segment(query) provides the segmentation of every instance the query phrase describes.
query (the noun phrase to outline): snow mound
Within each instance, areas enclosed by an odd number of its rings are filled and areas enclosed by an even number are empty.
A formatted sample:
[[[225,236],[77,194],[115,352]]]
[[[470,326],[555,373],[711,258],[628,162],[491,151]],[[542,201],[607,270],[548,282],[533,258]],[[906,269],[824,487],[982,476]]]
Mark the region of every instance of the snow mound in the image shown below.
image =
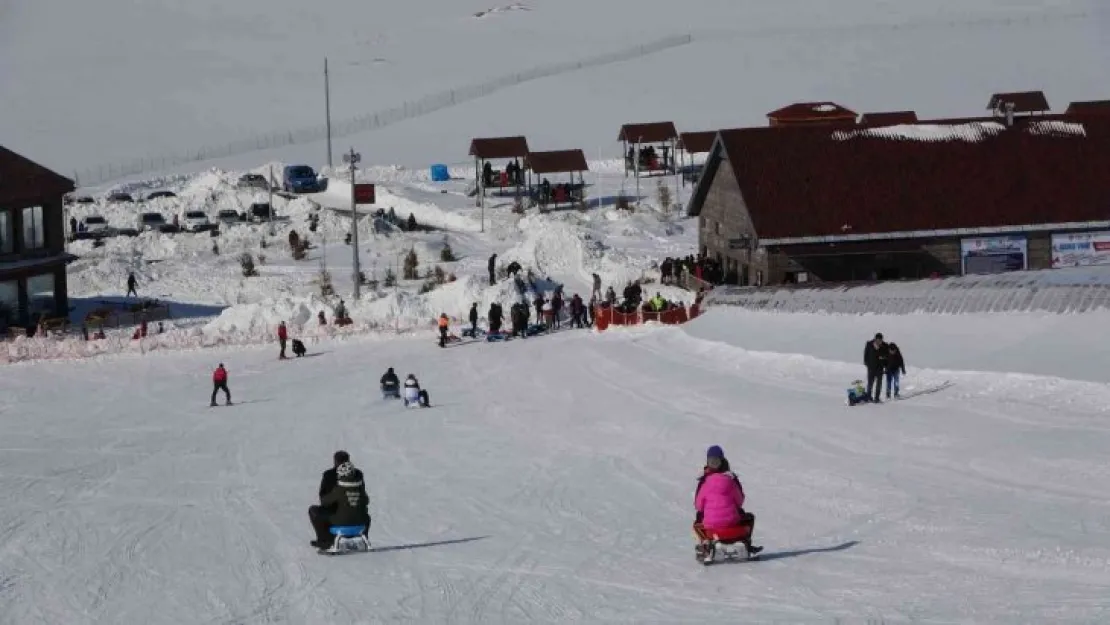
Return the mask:
[[[378,185],[375,189],[376,201],[373,207],[359,207],[360,212],[382,209],[388,212],[391,208],[399,218],[406,219],[411,213],[419,224],[443,230],[462,232],[480,232],[481,224],[472,218],[448,211],[430,202],[419,202],[392,192],[383,186]],[[349,214],[351,187],[349,182],[331,181],[327,191],[319,195],[317,201],[324,207],[345,211]]]
[[[324,310],[329,320],[334,317],[334,309],[330,304],[317,296],[310,295],[305,297],[290,297],[270,299],[255,303],[238,305],[226,309],[216,318],[203,327],[203,332],[207,335],[239,335],[258,336],[268,332],[276,337],[276,328],[283,320],[291,329],[303,327],[314,322],[318,312]]]

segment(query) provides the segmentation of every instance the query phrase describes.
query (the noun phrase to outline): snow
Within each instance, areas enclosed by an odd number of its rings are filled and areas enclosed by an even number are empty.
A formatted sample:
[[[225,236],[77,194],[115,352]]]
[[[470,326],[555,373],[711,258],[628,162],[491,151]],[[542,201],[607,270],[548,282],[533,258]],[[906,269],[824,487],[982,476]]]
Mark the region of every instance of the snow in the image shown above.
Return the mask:
[[[1086,129],[1082,124],[1069,122],[1055,121],[1039,121],[1028,124],[1028,133],[1039,135],[1043,134],[1050,135],[1077,136],[1086,136]]]
[[[837,110],[837,106],[832,104],[821,104],[813,107],[813,110],[819,112],[832,112]]]
[[[971,275],[929,280],[827,285],[806,285],[757,288],[739,287],[718,287],[705,298],[706,306],[725,305],[765,311],[841,314],[948,314],[994,312],[1024,312],[1077,313],[1110,308],[1110,267],[1093,266],[989,275]]]
[[[941,141],[961,141],[972,143],[983,140],[986,136],[998,134],[1005,130],[1005,126],[996,122],[970,122],[972,123],[938,125],[932,124],[904,124],[848,131],[837,131],[831,134],[834,140],[848,140],[861,137],[934,142]]]
[[[1035,324],[997,315],[969,326],[970,315],[894,325],[891,319],[802,315],[762,317],[718,307],[681,329],[657,327],[595,333],[572,331],[525,341],[436,349],[431,340],[319,341],[305,360],[276,361],[274,347],[165,353],[7,367],[0,397],[0,492],[8,503],[0,509],[0,615],[9,623],[175,622],[769,622],[1104,622],[1109,616],[1110,540],[1106,350],[1060,360],[1052,375],[1023,373],[1055,338],[1062,353],[1077,347],[1103,319],[1066,317],[1034,334]],[[708,445],[722,445],[744,483],[765,561],[703,568],[692,558],[691,493]],[[326,558],[313,553],[305,508],[315,502],[317,480],[336,448],[345,448],[368,477],[375,553]],[[861,343],[878,328],[904,347],[909,365],[904,394],[952,386],[884,406],[843,407],[843,388],[860,373]],[[376,378],[387,365],[420,376],[436,407],[410,411],[376,396]],[[207,376],[218,360],[227,364],[236,407],[207,409]],[[964,370],[960,364],[983,364],[1004,337],[999,370]]]

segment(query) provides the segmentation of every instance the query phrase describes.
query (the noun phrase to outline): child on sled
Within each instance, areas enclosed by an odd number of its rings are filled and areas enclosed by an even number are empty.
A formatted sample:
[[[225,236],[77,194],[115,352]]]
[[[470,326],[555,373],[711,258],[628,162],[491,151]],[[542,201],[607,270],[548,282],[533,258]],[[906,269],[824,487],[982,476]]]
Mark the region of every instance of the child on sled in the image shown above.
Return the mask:
[[[695,507],[697,512],[693,528],[697,539],[696,554],[698,560],[707,564],[713,561],[717,544],[729,545],[738,542],[742,543],[750,556],[760,553],[763,547],[752,545],[751,539],[754,528],[755,516],[743,510],[745,499],[742,487],[737,476],[732,472],[721,448],[715,445],[708,449],[706,465],[695,492]]]

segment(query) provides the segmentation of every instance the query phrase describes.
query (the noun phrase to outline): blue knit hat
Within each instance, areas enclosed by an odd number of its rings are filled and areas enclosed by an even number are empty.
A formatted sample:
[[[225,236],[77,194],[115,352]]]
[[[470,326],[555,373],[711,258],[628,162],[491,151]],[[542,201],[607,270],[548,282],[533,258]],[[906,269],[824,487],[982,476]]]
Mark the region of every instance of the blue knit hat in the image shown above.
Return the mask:
[[[710,447],[709,447],[706,454],[707,458],[724,458],[725,454],[720,446],[715,445]]]

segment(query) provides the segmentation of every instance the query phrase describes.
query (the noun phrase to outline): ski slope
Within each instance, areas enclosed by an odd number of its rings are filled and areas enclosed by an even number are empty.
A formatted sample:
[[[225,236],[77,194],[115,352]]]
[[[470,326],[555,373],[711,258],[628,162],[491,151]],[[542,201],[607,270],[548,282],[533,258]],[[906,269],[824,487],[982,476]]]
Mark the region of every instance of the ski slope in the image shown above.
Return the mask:
[[[597,334],[580,330],[498,345],[479,343],[438,350],[431,338],[310,344],[307,359],[279,362],[274,347],[132,355],[6,366],[0,388],[0,623],[241,623],[814,622],[1106,622],[1110,617],[1110,489],[1107,369],[1100,354],[1089,363],[1105,379],[1082,381],[997,371],[962,372],[935,369],[939,353],[975,344],[975,337],[905,324],[887,332],[905,351],[910,367],[902,403],[846,408],[842,389],[858,375],[862,342],[890,319],[860,316],[852,329],[830,316],[805,316],[811,332],[793,342],[783,333],[775,352],[746,350],[736,342],[736,326],[753,321],[749,314],[718,308],[683,328],[641,328]],[[744,482],[765,561],[704,567],[694,562],[690,532],[692,489],[710,444],[721,444]],[[331,558],[315,555],[306,510],[336,448],[345,448],[367,476],[372,503],[374,553]],[[408,410],[377,397],[377,379],[386,366],[417,374],[432,396],[433,410]],[[209,373],[219,360],[227,364],[236,407],[208,409]],[[828,360],[805,354],[826,352],[846,332],[860,333],[849,352]],[[1037,340],[1022,352],[1018,325],[1007,348],[1017,362],[1039,359]],[[995,328],[1008,327],[1009,317],[994,316]],[[968,319],[943,318],[954,327]]]

